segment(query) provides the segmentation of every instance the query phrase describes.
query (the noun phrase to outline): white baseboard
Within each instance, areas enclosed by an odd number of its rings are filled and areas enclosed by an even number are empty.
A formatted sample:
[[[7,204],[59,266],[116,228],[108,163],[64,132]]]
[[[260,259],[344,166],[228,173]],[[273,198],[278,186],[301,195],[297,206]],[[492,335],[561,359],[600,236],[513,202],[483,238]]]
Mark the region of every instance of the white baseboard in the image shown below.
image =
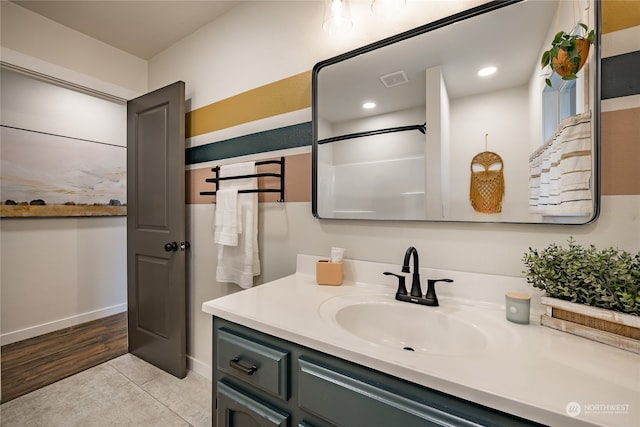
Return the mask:
[[[6,333],[0,335],[0,345],[4,345],[9,344],[55,331],[90,321],[127,311],[127,304],[123,303],[93,311],[72,316],[46,323]]]
[[[212,370],[210,366],[203,362],[188,355],[187,356],[187,368],[192,371],[212,381]]]

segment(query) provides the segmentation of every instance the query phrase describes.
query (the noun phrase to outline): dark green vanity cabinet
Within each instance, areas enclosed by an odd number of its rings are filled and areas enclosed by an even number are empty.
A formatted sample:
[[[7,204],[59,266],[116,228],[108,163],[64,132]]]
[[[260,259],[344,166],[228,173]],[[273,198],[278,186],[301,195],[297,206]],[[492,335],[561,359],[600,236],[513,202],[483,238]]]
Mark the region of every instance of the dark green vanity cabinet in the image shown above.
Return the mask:
[[[213,418],[218,427],[279,426],[318,427],[341,426],[348,427],[401,426],[405,427],[446,426],[529,426],[537,424],[424,387],[388,375],[215,317],[213,323]]]

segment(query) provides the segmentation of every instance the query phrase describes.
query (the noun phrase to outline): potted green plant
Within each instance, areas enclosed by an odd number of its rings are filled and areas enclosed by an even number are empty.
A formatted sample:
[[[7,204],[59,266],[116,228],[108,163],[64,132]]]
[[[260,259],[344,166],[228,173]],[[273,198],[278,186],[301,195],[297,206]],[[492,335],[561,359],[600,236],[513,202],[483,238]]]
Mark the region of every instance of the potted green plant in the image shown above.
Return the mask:
[[[572,80],[577,78],[576,75],[584,65],[589,53],[590,47],[594,40],[594,30],[589,30],[588,26],[580,22],[576,26],[576,30],[583,30],[584,34],[580,35],[561,31],[556,34],[551,44],[551,48],[542,54],[541,63],[542,69],[549,67],[551,71],[549,76],[545,80],[547,86],[552,87],[550,76],[555,72],[564,80]]]
[[[537,288],[544,290],[545,296],[541,298],[542,304],[547,307],[547,312],[541,316],[541,324],[639,353],[640,353],[640,252],[634,254],[612,247],[600,250],[594,246],[584,247],[570,237],[567,248],[552,244],[541,250],[530,248],[523,257],[527,282]]]

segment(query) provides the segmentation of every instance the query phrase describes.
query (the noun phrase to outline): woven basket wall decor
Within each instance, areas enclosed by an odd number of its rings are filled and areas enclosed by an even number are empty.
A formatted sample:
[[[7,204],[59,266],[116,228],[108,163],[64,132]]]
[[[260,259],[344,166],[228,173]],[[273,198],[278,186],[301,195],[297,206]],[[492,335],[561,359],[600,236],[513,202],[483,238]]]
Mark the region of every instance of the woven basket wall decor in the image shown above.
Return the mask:
[[[475,211],[483,213],[500,213],[502,209],[501,205],[505,186],[503,172],[504,166],[502,158],[496,153],[487,151],[478,154],[472,159],[471,166],[470,198],[471,204]]]

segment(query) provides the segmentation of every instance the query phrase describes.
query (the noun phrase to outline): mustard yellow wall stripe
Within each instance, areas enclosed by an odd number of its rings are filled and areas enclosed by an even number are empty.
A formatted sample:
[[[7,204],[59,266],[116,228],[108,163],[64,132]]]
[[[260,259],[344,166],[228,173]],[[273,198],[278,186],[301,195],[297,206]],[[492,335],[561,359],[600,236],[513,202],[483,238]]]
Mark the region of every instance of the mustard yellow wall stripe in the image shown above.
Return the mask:
[[[602,0],[602,33],[608,33],[625,29],[637,26],[640,26],[640,0]]]
[[[191,137],[245,123],[311,107],[311,93],[312,75],[310,70],[239,94],[212,104],[197,109],[187,113],[186,120],[186,136]]]

